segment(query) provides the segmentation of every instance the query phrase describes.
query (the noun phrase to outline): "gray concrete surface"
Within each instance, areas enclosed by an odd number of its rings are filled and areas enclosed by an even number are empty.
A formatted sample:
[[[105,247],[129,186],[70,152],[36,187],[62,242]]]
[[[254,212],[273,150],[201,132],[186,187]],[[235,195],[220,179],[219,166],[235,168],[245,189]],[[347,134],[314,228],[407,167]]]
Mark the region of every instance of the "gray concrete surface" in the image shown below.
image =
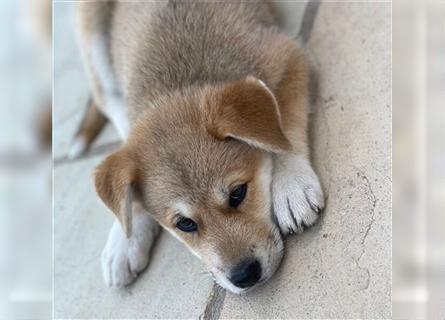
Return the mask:
[[[235,296],[213,285],[200,262],[172,237],[163,233],[153,253],[150,265],[135,284],[124,290],[108,290],[102,282],[99,257],[113,218],[95,196],[91,179],[92,169],[116,146],[108,143],[118,140],[114,130],[109,127],[95,144],[95,153],[71,163],[64,158],[87,99],[87,91],[73,36],[72,3],[54,3],[55,49],[55,137],[54,204],[55,318],[199,318],[377,318],[389,318],[391,314],[390,294],[391,290],[391,163],[390,49],[390,3],[321,3],[308,44],[320,74],[320,94],[312,115],[311,132],[314,165],[328,196],[327,207],[321,221],[313,228],[302,235],[289,237],[286,242],[286,253],[281,268],[269,282],[246,296]],[[305,3],[278,2],[280,15],[285,18],[287,33],[297,35]]]

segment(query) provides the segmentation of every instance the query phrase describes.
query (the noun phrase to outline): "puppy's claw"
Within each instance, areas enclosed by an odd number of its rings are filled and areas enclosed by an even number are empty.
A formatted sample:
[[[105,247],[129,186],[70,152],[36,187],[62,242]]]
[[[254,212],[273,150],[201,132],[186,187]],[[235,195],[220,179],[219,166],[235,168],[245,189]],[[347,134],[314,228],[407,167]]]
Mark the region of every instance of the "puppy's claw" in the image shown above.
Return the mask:
[[[320,214],[320,213],[322,209],[320,207],[310,204],[311,210],[318,214]]]
[[[318,214],[319,214],[324,207],[324,199],[322,191],[318,181],[318,177],[316,177],[316,182],[314,187],[309,188],[305,190],[305,196],[308,203],[312,210]]]

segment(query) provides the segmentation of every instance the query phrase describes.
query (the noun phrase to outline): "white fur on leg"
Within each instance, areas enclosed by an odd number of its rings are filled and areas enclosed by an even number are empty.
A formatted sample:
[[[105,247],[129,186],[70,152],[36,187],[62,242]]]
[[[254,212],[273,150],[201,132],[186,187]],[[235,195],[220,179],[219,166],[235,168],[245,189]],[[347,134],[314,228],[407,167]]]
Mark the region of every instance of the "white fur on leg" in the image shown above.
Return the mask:
[[[317,176],[313,170],[309,161],[306,157],[302,156],[288,155],[278,155],[274,162],[274,168],[272,185],[273,207],[281,231],[285,234],[304,231],[305,228],[311,226],[318,219],[318,215],[324,207],[324,196]]]
[[[91,63],[98,77],[102,87],[104,98],[104,104],[102,107],[102,112],[104,112],[113,124],[123,141],[126,141],[128,137],[130,129],[129,119],[122,94],[119,89],[112,66],[106,39],[102,33],[94,37],[90,44],[91,48],[90,55]]]
[[[129,284],[135,280],[139,273],[143,271],[148,266],[150,249],[159,231],[159,226],[157,222],[146,213],[141,213],[133,216],[133,226],[131,238],[127,238],[117,218],[112,227],[105,247],[102,253],[102,268],[105,284],[110,287],[121,287]]]
[[[126,112],[125,105],[122,97],[118,96],[111,96],[107,97],[105,109],[104,109],[106,113],[116,129],[120,137],[124,141],[126,141],[129,135],[130,127],[127,113]]]
[[[71,159],[75,159],[82,155],[86,150],[88,146],[86,138],[83,136],[77,136],[70,147],[69,151],[68,152],[68,158]]]

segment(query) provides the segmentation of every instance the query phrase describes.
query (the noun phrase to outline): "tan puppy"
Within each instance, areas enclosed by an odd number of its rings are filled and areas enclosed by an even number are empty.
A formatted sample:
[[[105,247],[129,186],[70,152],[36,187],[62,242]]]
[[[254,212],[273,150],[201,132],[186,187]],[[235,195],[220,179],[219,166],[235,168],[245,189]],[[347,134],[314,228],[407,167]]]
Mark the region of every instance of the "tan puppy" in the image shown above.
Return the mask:
[[[241,293],[270,278],[281,262],[283,246],[280,231],[284,234],[301,231],[315,222],[324,202],[319,182],[308,160],[307,129],[309,65],[302,49],[295,42],[278,31],[270,4],[265,2],[199,2],[171,1],[147,3],[89,2],[79,4],[79,25],[81,45],[92,86],[93,100],[89,113],[96,116],[101,127],[104,120],[91,110],[100,110],[116,127],[125,141],[124,147],[106,159],[97,169],[95,176],[96,189],[101,199],[117,217],[102,256],[104,277],[107,285],[118,286],[129,284],[147,266],[149,251],[157,232],[159,224],[183,242],[206,264],[218,283],[232,292]],[[76,144],[76,153],[86,148],[89,139],[80,129]]]

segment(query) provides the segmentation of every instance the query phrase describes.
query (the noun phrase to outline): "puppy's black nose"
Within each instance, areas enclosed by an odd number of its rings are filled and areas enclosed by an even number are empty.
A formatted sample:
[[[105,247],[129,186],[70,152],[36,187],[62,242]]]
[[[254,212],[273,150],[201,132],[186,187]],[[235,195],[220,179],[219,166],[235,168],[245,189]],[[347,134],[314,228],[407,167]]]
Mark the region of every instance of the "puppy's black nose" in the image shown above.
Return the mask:
[[[252,286],[257,283],[261,276],[262,271],[261,266],[258,260],[249,260],[241,263],[232,270],[230,277],[230,281],[236,286],[240,288],[247,288]]]

